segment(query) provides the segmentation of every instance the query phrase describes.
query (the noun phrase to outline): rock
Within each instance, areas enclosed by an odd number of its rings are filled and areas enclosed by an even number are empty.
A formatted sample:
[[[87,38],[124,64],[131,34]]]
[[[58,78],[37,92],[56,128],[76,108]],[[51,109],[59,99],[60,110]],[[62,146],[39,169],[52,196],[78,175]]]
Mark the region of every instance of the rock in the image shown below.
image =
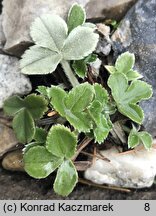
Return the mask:
[[[111,50],[111,42],[112,44],[110,37],[110,27],[105,25],[105,24],[100,23],[98,24],[97,25],[97,30],[100,36],[100,38],[98,44],[96,48],[96,53],[101,54],[105,55],[103,56],[108,56]]]
[[[70,7],[74,2],[81,4],[86,7],[87,13],[87,18],[107,18],[105,17],[118,18],[114,14],[122,16],[128,9],[136,0],[98,0],[98,5],[96,0],[56,0],[58,1],[50,0],[45,1],[41,0],[34,0],[36,1],[28,0],[16,0],[12,1],[4,0],[3,3],[3,27],[4,33],[6,38],[5,51],[9,53],[17,56],[21,56],[24,51],[32,42],[29,35],[30,26],[34,19],[44,13],[50,13],[57,14],[65,18]],[[116,11],[116,13],[113,12]]]
[[[0,158],[9,150],[16,146],[18,143],[18,142],[12,129],[8,127],[3,124],[0,123]]]
[[[0,124],[3,124],[8,127],[12,127],[12,119],[8,117],[4,114],[3,110],[0,110]]]
[[[91,63],[90,62],[90,67],[91,65],[93,75],[97,78],[99,76],[100,68],[102,64],[102,62],[98,57],[95,62]]]
[[[105,157],[111,161],[109,162],[101,159],[97,159],[95,163],[89,168],[85,171],[85,178],[92,181],[93,182],[99,184],[106,184],[124,187],[133,188],[140,188],[149,187],[153,184],[154,178],[156,174],[156,149],[154,149],[154,148],[149,151],[143,149],[138,151],[132,151],[131,153],[121,154],[118,151],[115,147],[108,150],[102,151],[101,150],[101,154]]]
[[[146,130],[150,132],[155,138],[156,134],[156,119],[155,115],[156,111],[156,63],[155,59],[156,53],[156,0],[139,0],[137,4],[130,10],[122,21],[121,24],[112,37],[113,43],[113,49],[115,53],[115,58],[123,52],[127,51],[134,53],[136,57],[136,63],[135,67],[144,77],[143,79],[149,83],[153,86],[153,95],[152,99],[142,102],[141,105],[144,111],[145,117],[143,124]]]
[[[12,171],[24,171],[23,157],[22,150],[18,150],[11,152],[7,153],[2,162],[2,165],[4,169]]]
[[[2,22],[2,15],[0,15],[0,53],[3,53],[2,50],[6,41],[5,36],[3,31]]]
[[[18,59],[14,57],[4,55],[0,54],[0,108],[2,108],[4,100],[8,98],[10,96],[14,94],[18,94],[23,95],[29,93],[31,90],[31,85],[29,80],[25,75],[21,74],[18,65]]]
[[[120,20],[132,6],[138,0],[98,0],[98,3],[97,0],[90,0],[88,4],[86,6],[86,11],[88,15],[88,18],[103,18]]]

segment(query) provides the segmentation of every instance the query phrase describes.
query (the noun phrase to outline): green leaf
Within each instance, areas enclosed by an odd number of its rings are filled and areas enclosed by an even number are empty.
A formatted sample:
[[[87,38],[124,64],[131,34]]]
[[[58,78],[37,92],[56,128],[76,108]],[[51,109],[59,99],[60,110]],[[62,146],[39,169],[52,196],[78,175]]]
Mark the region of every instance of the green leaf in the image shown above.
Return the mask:
[[[45,74],[52,73],[56,68],[60,62],[62,58],[61,54],[59,54],[47,48],[41,47],[37,46],[39,45],[33,45],[35,46],[31,46],[23,55],[21,60],[20,61],[20,66],[22,73],[27,74]]]
[[[98,29],[97,28],[95,24],[89,22],[85,22],[82,26],[84,27],[88,27],[93,29],[94,30]]]
[[[80,60],[92,53],[95,49],[97,45],[99,37],[98,34],[94,33],[93,30],[93,29],[86,27],[79,26],[72,30],[66,40],[62,51],[63,57],[66,60]]]
[[[85,22],[86,16],[85,10],[79,5],[76,2],[70,9],[67,20],[68,30],[70,32],[75,28],[80,25],[81,25]]]
[[[73,164],[70,160],[65,160],[59,168],[57,174],[54,184],[54,191],[58,194],[64,196],[68,196],[73,190],[75,186],[78,181],[78,175],[76,170]]]
[[[130,104],[120,105],[118,107],[119,112],[128,117],[135,122],[139,124],[141,124],[143,120],[144,116],[144,113],[140,106],[135,104],[132,104],[128,103]]]
[[[109,121],[104,114],[101,113],[103,112],[106,107],[108,103],[108,95],[107,91],[99,84],[97,83],[95,84],[94,85],[95,93],[95,97],[93,102],[89,108],[89,113],[92,118],[94,121],[93,134],[94,132],[95,141],[99,143],[99,144],[103,142],[104,140],[108,135],[110,130],[111,130],[112,126]]]
[[[45,143],[46,141],[47,135],[47,131],[42,128],[36,127],[35,135],[34,136],[34,140],[39,143]]]
[[[114,66],[106,65],[105,66],[105,67],[110,74],[116,73],[117,71],[115,67]]]
[[[23,149],[22,150],[23,154],[25,154],[30,148],[38,146],[45,146],[45,143],[40,143],[32,141],[32,142],[29,143],[25,145]]]
[[[150,98],[152,95],[152,90],[151,85],[150,85],[143,81],[137,80],[133,81],[128,87],[126,93],[128,94],[124,94],[122,97],[122,101],[124,101],[134,103],[140,102],[141,100],[145,100]]]
[[[38,119],[42,117],[43,115],[48,109],[47,105],[48,105],[46,100],[44,99],[45,98],[39,95],[32,94],[30,95],[29,95],[24,99],[25,107],[30,113],[32,115],[33,119]]]
[[[69,129],[62,125],[55,125],[54,127],[53,125],[48,134],[46,143],[46,147],[50,153],[51,152],[54,155],[58,157],[64,157],[69,159],[70,158],[74,155],[76,150],[77,140],[74,134]]]
[[[105,67],[109,72],[111,74],[118,73],[122,73],[127,77],[129,81],[131,81],[142,78],[142,75],[140,74],[136,71],[132,69],[134,65],[135,59],[135,58],[134,54],[128,53],[130,52],[126,52],[122,54],[118,57],[118,58],[115,64],[115,67],[113,66],[106,65]]]
[[[74,126],[74,128],[78,130],[78,132],[90,132],[90,129],[92,129],[93,125],[89,115],[87,113],[83,112],[77,112],[73,113],[69,111],[67,111],[66,119],[70,122],[70,124]]]
[[[31,31],[30,33],[33,40],[36,44],[42,47],[50,49],[52,51],[58,52],[59,53],[63,47],[65,39],[66,39],[67,35],[67,30],[68,32],[67,26],[64,20],[60,17],[56,15],[53,15],[45,14],[40,17],[36,18],[34,22],[31,27]]]
[[[89,108],[88,110],[90,115],[94,122],[93,133],[94,133],[95,141],[99,143],[99,144],[103,142],[106,137],[107,139],[108,134],[112,127],[107,120],[107,119],[102,113],[103,107],[101,103],[97,100],[95,100]]]
[[[137,80],[132,82],[129,86],[128,83],[128,81],[125,75],[121,73],[115,73],[111,75],[108,80],[108,84],[111,89],[112,93],[112,95],[117,105],[119,112],[128,117],[135,122],[141,124],[143,120],[143,112],[140,106],[135,103],[137,103],[143,100],[149,99],[150,98],[152,94],[152,90],[150,85],[142,81]]]
[[[35,132],[35,128],[34,121],[31,115],[27,109],[24,108],[20,110],[16,115],[13,120],[13,128],[15,132],[17,139],[22,143],[28,143],[33,139]]]
[[[48,91],[47,93],[48,87],[44,86],[38,86],[36,90],[36,91],[45,97],[48,97]]]
[[[47,177],[50,174],[61,164],[63,160],[53,155],[49,152],[47,151],[45,147],[41,146],[37,146],[30,148],[24,155],[24,159],[23,157],[24,163],[24,168],[27,173],[34,178],[38,178],[39,179]]]
[[[153,141],[152,137],[148,132],[144,131],[140,132],[139,133],[139,137],[145,148],[148,150],[152,147],[152,143]]]
[[[126,52],[122,54],[117,58],[117,60],[115,64],[115,68],[116,68],[118,72],[122,73],[126,73],[127,72],[133,68],[135,62],[135,58],[134,54],[127,52]]]
[[[140,131],[142,132],[135,131],[137,130],[133,128],[130,132],[128,139],[128,146],[129,148],[133,148],[142,143],[147,150],[149,150],[152,146],[152,141],[153,143],[152,137],[149,133],[145,131]]]
[[[97,58],[97,55],[93,54],[90,54],[90,55],[83,59],[74,61],[72,65],[73,68],[76,74],[81,78],[83,78],[87,76],[87,64],[94,62]]]
[[[108,102],[108,94],[106,90],[106,89],[103,88],[102,85],[101,85],[97,83],[95,85],[94,83],[95,96],[95,100],[99,101],[102,105],[103,109],[105,107]]]
[[[101,116],[100,116],[103,109],[102,104],[101,105],[100,101],[96,100],[95,99],[88,109],[88,111],[91,117],[96,124],[99,125],[101,121]]]
[[[90,103],[91,102],[94,95],[94,88],[89,84],[85,83],[73,88],[71,92],[67,94],[64,90],[58,87],[54,86],[51,87],[50,93],[51,99],[51,103],[54,108],[59,114],[67,119],[79,132],[83,131],[84,132],[89,132],[92,127],[91,121],[87,113],[83,112],[83,111]],[[86,97],[85,101],[84,97]]]
[[[116,110],[116,103],[113,101],[109,101],[104,107],[103,112],[107,115],[111,115],[115,114]]]
[[[95,127],[93,132],[94,132],[95,141],[99,143],[100,144],[106,139],[109,133],[112,128],[112,126],[111,126],[109,121],[108,121],[104,115],[100,114],[100,124]]]
[[[129,81],[133,81],[134,80],[143,78],[143,76],[136,71],[132,70],[128,71],[126,75]]]
[[[133,128],[130,132],[129,136],[128,137],[128,146],[129,148],[133,148],[140,144],[140,140],[136,132],[135,130],[134,132]]]
[[[65,104],[67,109],[68,109],[72,112],[81,112],[86,109],[87,105],[88,107],[91,102],[92,102],[94,95],[94,90],[93,86],[86,82],[86,83],[81,84],[72,89],[68,94],[65,100]]]
[[[51,99],[51,104],[58,113],[64,117],[66,116],[66,112],[65,110],[66,108],[64,103],[66,96],[67,98],[67,93],[61,88],[57,86],[51,86],[51,88],[49,90],[49,95]]]
[[[43,115],[47,110],[47,105],[48,105],[46,100],[41,96],[33,94],[31,94],[29,95],[23,99],[17,96],[10,97],[10,98],[6,100],[3,107],[6,114],[13,116],[17,113],[22,109],[24,108],[28,110],[34,119],[38,119],[42,117]]]
[[[89,55],[83,60],[87,63],[91,63],[95,61],[96,61],[98,56],[95,54],[91,54]]]
[[[18,96],[12,96],[5,100],[3,107],[5,113],[10,116],[13,116],[23,108],[24,104],[23,99]]]
[[[76,74],[81,78],[83,78],[87,76],[87,66],[84,60],[76,60],[78,61],[74,61],[72,65],[73,68]]]

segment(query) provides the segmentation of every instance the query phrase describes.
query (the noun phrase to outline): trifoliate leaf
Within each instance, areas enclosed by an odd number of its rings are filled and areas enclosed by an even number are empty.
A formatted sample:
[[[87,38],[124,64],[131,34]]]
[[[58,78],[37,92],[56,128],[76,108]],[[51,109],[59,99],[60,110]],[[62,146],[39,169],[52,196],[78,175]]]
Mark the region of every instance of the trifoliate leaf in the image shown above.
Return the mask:
[[[15,132],[16,136],[19,141],[19,142],[24,143],[28,143],[33,139],[35,132],[35,128],[34,121],[30,113],[27,109],[24,108],[20,110],[16,115],[13,120],[13,128]]]
[[[130,132],[128,139],[128,146],[129,148],[133,148],[142,143],[147,150],[149,150],[152,146],[152,137],[148,132],[144,131],[139,132],[133,129]]]
[[[59,53],[63,47],[65,39],[66,39],[67,35],[67,26],[64,20],[60,17],[56,15],[50,15],[45,14],[40,17],[36,18],[36,19],[32,25],[31,27],[31,31],[30,33],[33,40],[37,45],[50,49],[51,51],[55,51]]]
[[[79,26],[74,29],[70,33],[66,40],[62,51],[63,57],[66,60],[78,60],[82,59],[87,56],[95,50],[99,38],[98,34],[94,33],[93,30],[93,29],[86,27]]]
[[[74,61],[72,65],[73,68],[76,74],[81,78],[82,78],[86,77],[87,73],[87,66],[84,60],[76,60],[78,61]]]
[[[72,112],[81,112],[86,109],[87,105],[88,107],[91,102],[92,102],[94,95],[94,90],[93,86],[88,83],[84,83],[82,84],[77,86],[70,91],[67,96],[65,100],[65,104],[67,109],[68,109]]]
[[[65,117],[66,115],[66,108],[64,103],[66,96],[67,98],[67,94],[62,88],[55,86],[51,86],[51,88],[49,90],[49,95],[51,99],[51,104],[54,108],[61,116]]]
[[[58,53],[47,48],[40,47],[37,45],[33,45],[35,46],[32,46],[25,52],[20,61],[20,66],[22,73],[27,74],[46,74],[51,73],[55,70],[57,66],[60,62],[62,58],[61,54],[58,54]]]
[[[74,165],[73,164],[70,160],[65,160],[61,165],[58,170],[56,178],[54,184],[54,191],[58,194],[64,196],[68,196],[73,190],[75,186],[78,181],[78,175]]]
[[[58,157],[64,157],[69,159],[74,155],[76,150],[77,140],[74,134],[69,129],[62,125],[55,125],[57,126],[52,126],[48,134],[46,143],[46,147],[50,153],[51,152],[54,155]]]
[[[74,5],[70,8],[67,20],[68,30],[70,32],[76,27],[83,24],[85,22],[86,16],[85,10],[79,5],[76,3],[74,4],[72,4]]]
[[[109,72],[111,74],[118,73],[122,73],[127,77],[129,81],[131,81],[142,78],[142,75],[140,74],[136,71],[132,69],[134,65],[135,59],[135,58],[134,54],[128,53],[130,52],[126,52],[122,54],[118,57],[118,58],[115,64],[115,67],[113,66],[106,65],[105,67]]]
[[[55,156],[48,152],[45,147],[41,146],[37,146],[30,148],[24,155],[24,168],[27,173],[34,178],[38,178],[39,179],[47,177],[50,174],[61,164],[63,160],[62,159]]]
[[[122,54],[117,58],[117,60],[115,64],[115,68],[116,68],[118,72],[122,73],[126,73],[127,72],[133,68],[135,62],[135,58],[134,54],[127,52],[126,52]]]
[[[3,107],[5,113],[10,116],[13,116],[23,108],[24,104],[23,99],[18,96],[12,96],[5,100]]]
[[[48,105],[46,99],[45,101],[44,97],[38,95],[32,94],[30,95],[29,95],[24,99],[25,107],[30,113],[32,115],[33,119],[38,119],[42,117],[43,115],[47,110],[48,109],[47,106]]]
[[[92,127],[91,121],[87,113],[81,111],[83,111],[86,107],[88,102],[88,107],[93,97],[93,94],[94,90],[92,86],[88,84],[84,83],[85,84],[81,84],[73,89],[69,95],[62,89],[53,85],[50,90],[51,103],[54,108],[59,114],[67,119],[70,123],[72,125],[80,132],[89,132]],[[84,100],[84,96],[87,96],[87,99]]]
[[[46,141],[47,135],[47,131],[42,128],[36,127],[35,135],[34,136],[34,140],[39,143],[45,143]]]
[[[129,87],[127,78],[121,73],[115,73],[111,75],[108,80],[108,84],[111,89],[113,97],[117,105],[119,112],[128,117],[135,122],[141,124],[143,120],[143,112],[140,106],[136,104],[136,103],[150,98],[152,94],[152,90],[150,85],[142,81],[137,80],[132,82]]]

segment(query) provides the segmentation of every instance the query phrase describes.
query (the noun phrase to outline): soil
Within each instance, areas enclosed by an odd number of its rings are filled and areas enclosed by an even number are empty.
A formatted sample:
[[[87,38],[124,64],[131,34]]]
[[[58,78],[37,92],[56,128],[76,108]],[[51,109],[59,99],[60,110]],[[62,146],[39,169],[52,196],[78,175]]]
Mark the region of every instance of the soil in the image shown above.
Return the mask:
[[[102,189],[86,185],[78,184],[72,193],[68,197],[64,198],[59,196],[54,193],[52,188],[53,180],[53,176],[48,177],[47,179],[41,180],[37,180],[33,179],[26,174],[21,172],[14,172],[6,171],[0,168],[0,199],[3,200],[59,200],[63,199],[72,200],[156,200],[156,185],[154,185],[150,188],[138,190],[133,190],[129,193],[116,191],[114,190]]]

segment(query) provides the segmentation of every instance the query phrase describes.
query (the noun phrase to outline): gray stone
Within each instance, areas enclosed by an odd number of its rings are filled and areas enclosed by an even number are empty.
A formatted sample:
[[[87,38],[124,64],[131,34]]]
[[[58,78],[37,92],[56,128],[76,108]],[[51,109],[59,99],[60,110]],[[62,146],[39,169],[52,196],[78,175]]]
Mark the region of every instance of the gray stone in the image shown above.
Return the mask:
[[[145,114],[145,118],[143,124],[146,130],[148,130],[155,138],[156,134],[156,87],[156,36],[156,0],[140,0],[127,14],[121,23],[120,27],[117,30],[112,37],[113,43],[113,47],[115,54],[115,58],[121,53],[127,51],[134,53],[136,57],[136,63],[135,67],[144,77],[143,79],[149,83],[153,86],[153,96],[151,100],[145,101],[141,104]]]
[[[120,154],[117,148],[113,147],[113,148],[103,151],[100,152],[104,157],[110,160],[109,162],[101,159],[96,159],[95,163],[89,168],[85,171],[85,178],[92,181],[93,182],[99,184],[106,184],[124,187],[133,188],[140,188],[149,187],[153,184],[156,173],[156,149],[154,148],[149,151],[148,151],[144,149],[136,151],[132,151],[128,153]]]
[[[98,4],[95,0],[49,0],[44,1],[42,0],[34,0],[36,1],[28,0],[13,0],[15,1],[3,0],[3,27],[4,33],[6,38],[5,51],[9,53],[17,56],[21,56],[25,49],[31,44],[31,40],[29,34],[30,26],[34,19],[44,13],[50,13],[57,14],[65,18],[70,7],[75,1],[81,4],[86,7],[87,13],[87,18],[99,18],[111,17],[107,15],[111,15],[113,19],[117,17],[113,14],[123,15],[128,9],[136,0],[98,0]],[[116,11],[116,13],[113,12]]]
[[[10,96],[14,94],[24,95],[29,93],[31,90],[31,84],[28,78],[24,75],[20,73],[20,71],[18,63],[18,59],[15,57],[8,56],[0,54],[0,108],[2,108],[4,100],[8,98]]]
[[[4,53],[3,52],[2,50],[6,41],[5,36],[3,31],[2,22],[2,15],[0,15],[0,53]]]
[[[3,124],[0,123],[0,158],[9,150],[16,146],[18,143],[18,142],[12,129]]]
[[[96,48],[96,53],[99,54],[103,54],[104,56],[108,56],[111,50],[111,42],[112,44],[110,37],[110,27],[105,25],[105,24],[100,23],[98,24],[97,25],[97,30],[100,36],[99,41]]]
[[[86,5],[86,9],[88,16],[88,18],[102,18],[113,19],[120,20],[132,6],[138,0],[97,0],[90,0],[88,4]]]

